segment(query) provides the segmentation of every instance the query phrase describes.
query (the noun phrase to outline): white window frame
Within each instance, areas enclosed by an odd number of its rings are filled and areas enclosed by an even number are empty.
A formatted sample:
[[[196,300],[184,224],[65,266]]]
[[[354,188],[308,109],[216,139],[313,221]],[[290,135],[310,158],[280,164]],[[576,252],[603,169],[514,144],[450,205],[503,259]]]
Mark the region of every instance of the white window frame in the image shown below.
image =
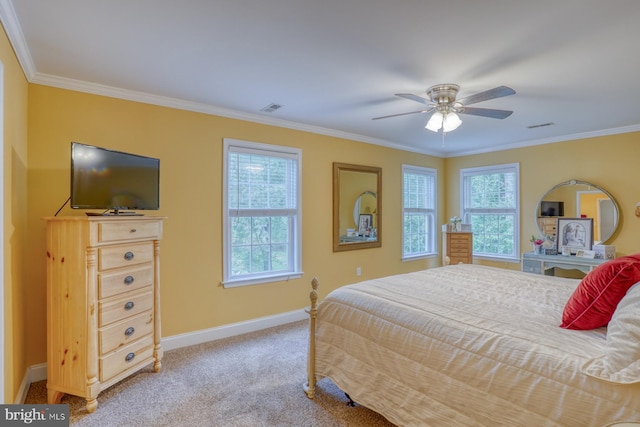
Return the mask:
[[[461,217],[464,223],[470,223],[470,214],[475,213],[481,214],[486,213],[500,214],[501,213],[513,216],[513,252],[510,254],[501,254],[479,253],[474,251],[473,256],[479,258],[501,261],[520,262],[520,187],[519,182],[520,178],[519,167],[519,163],[504,164],[462,169],[460,171],[460,210]],[[474,176],[495,174],[498,173],[511,173],[515,174],[515,208],[498,208],[472,209],[468,208],[470,193],[467,178]],[[477,237],[474,233],[474,242]]]
[[[437,216],[437,169],[402,164],[402,223],[402,260],[409,260],[437,255],[437,244],[436,240],[438,219]],[[433,186],[432,193],[433,197],[432,204],[432,208],[406,208],[404,199],[405,193],[405,174],[411,174],[427,176],[433,178]],[[431,217],[431,221],[427,221],[427,239],[426,246],[427,250],[424,252],[411,253],[409,254],[405,253],[405,226],[404,219],[407,214],[423,214],[428,217]]]
[[[224,138],[223,143],[223,248],[223,287],[228,288],[288,280],[302,277],[302,208],[301,203],[302,149]],[[232,227],[231,222],[235,216],[230,214],[229,205],[229,170],[228,166],[229,156],[233,152],[240,152],[291,159],[297,162],[297,175],[295,179],[296,191],[296,203],[294,208],[287,210],[290,215],[293,209],[294,223],[289,231],[291,236],[289,255],[289,264],[292,268],[288,271],[272,273],[268,272],[247,275],[236,277],[231,276],[231,237]],[[282,214],[283,210],[273,211],[263,210],[257,214],[267,215],[271,213]]]

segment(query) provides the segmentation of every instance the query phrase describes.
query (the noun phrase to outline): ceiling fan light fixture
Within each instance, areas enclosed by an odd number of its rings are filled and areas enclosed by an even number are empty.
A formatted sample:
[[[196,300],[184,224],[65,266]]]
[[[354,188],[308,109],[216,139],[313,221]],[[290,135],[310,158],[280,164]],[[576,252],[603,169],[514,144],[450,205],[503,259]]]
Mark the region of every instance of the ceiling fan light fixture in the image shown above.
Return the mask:
[[[438,132],[438,130],[442,127],[444,118],[442,114],[438,111],[435,111],[427,123],[425,127],[427,129],[434,132]]]
[[[446,114],[443,119],[443,132],[449,132],[454,130],[458,128],[462,123],[462,121],[456,113],[451,112],[451,113]]]
[[[434,132],[438,132],[442,128],[443,132],[448,132],[452,131],[456,129],[463,123],[457,114],[453,112],[443,114],[439,111],[435,111],[428,122],[425,127],[427,129]]]
[[[429,99],[409,93],[395,93],[396,96],[417,102],[424,106],[421,110],[388,115],[379,117],[374,117],[373,120],[414,114],[434,112],[424,127],[429,130],[436,133],[442,128],[443,140],[446,133],[456,130],[463,123],[458,114],[472,115],[497,119],[504,119],[510,116],[514,111],[485,108],[467,107],[473,104],[515,94],[515,90],[506,86],[499,86],[458,100],[456,99],[460,86],[453,84],[439,84],[431,87],[426,91]]]

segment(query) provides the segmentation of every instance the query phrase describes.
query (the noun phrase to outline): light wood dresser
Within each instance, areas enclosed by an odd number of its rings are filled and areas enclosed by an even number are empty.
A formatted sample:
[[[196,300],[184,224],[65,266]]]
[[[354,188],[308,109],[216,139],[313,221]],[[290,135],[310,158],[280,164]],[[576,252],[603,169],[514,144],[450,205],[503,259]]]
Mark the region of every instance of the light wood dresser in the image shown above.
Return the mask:
[[[443,265],[465,263],[469,264],[473,263],[472,248],[473,247],[472,232],[443,232]]]
[[[160,316],[160,240],[162,236],[163,218],[143,216],[70,216],[47,218],[46,245],[47,269],[47,387],[49,404],[59,403],[65,393],[83,397],[87,400],[87,412],[94,412],[97,407],[97,396],[103,390],[152,363],[156,372],[160,370],[162,358]]]
[[[538,222],[539,228],[544,236],[556,236],[557,217],[538,217]]]

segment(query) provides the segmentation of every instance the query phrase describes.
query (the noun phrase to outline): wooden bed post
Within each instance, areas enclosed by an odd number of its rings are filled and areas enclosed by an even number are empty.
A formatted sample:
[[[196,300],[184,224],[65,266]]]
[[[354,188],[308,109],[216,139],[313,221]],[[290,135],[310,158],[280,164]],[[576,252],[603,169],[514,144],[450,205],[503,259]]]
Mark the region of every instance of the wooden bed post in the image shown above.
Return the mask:
[[[308,355],[308,378],[307,383],[304,384],[303,388],[308,398],[313,399],[315,394],[316,379],[315,372],[315,340],[317,309],[317,303],[318,295],[317,291],[319,284],[318,279],[314,277],[311,283],[312,289],[309,296],[311,303],[310,307],[307,311],[310,316],[310,329]]]

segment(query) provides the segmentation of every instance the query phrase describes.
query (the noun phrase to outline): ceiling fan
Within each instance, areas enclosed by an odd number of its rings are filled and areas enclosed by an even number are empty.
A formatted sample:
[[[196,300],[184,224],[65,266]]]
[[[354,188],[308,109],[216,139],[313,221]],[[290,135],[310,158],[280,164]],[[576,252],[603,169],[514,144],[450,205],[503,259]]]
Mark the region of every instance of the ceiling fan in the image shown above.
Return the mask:
[[[470,105],[497,98],[516,94],[515,90],[506,86],[501,86],[457,100],[456,96],[460,88],[457,84],[438,84],[427,89],[428,99],[413,94],[399,93],[394,95],[426,105],[427,109],[372,118],[375,120],[411,114],[434,112],[425,128],[435,132],[442,128],[445,133],[457,128],[462,122],[457,114],[466,114],[498,119],[508,118],[514,111],[468,107]]]

